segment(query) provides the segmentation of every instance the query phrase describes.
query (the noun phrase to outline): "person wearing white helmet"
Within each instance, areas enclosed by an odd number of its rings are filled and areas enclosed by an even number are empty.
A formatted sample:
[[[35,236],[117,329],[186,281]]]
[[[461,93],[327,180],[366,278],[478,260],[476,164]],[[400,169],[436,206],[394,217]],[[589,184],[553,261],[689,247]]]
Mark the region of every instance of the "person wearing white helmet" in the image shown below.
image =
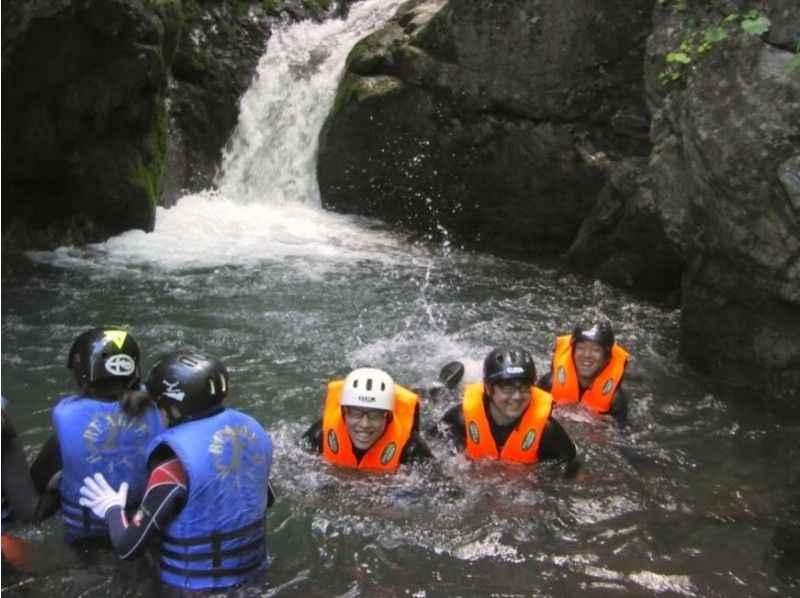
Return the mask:
[[[365,367],[353,370],[344,380],[334,380],[328,383],[322,418],[310,427],[303,436],[309,448],[322,454],[324,459],[335,466],[342,467],[394,472],[402,463],[426,460],[432,457],[432,453],[419,435],[419,395],[394,382],[390,375],[383,370]]]

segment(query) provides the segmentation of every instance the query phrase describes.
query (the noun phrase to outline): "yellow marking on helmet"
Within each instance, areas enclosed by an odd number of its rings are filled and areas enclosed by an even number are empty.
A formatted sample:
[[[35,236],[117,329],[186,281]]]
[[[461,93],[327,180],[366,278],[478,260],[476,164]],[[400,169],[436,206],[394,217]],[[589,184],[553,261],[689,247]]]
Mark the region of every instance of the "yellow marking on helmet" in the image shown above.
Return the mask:
[[[124,343],[128,335],[127,331],[115,329],[108,329],[103,331],[104,336],[106,340],[114,342],[119,349],[122,349]]]

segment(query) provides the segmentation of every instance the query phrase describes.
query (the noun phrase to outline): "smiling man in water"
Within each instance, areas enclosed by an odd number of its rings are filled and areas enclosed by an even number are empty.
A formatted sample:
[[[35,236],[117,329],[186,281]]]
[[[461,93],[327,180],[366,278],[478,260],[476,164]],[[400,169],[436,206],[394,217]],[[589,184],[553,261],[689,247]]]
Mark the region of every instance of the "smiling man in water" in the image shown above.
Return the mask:
[[[303,436],[310,449],[320,452],[325,460],[338,467],[353,468],[393,472],[403,463],[426,460],[432,457],[432,453],[418,434],[419,416],[419,397],[411,391],[395,383],[389,374],[376,368],[360,368],[352,371],[344,380],[331,381],[328,385],[322,419],[311,426]]]
[[[445,413],[434,433],[441,433],[442,427],[456,447],[473,460],[488,458],[519,464],[532,464],[544,459],[560,459],[568,464],[567,473],[576,472],[578,465],[575,446],[561,425],[551,417],[552,398],[548,393],[533,386],[536,375],[534,362],[530,353],[522,347],[509,345],[495,348],[485,357],[483,381],[466,385],[461,404],[454,406]]]
[[[556,404],[580,403],[594,413],[611,415],[621,423],[626,420],[629,400],[621,387],[629,355],[627,351],[615,342],[613,330],[608,322],[599,322],[590,327],[576,327],[571,335],[557,336],[551,371],[540,378],[536,385],[551,393]]]

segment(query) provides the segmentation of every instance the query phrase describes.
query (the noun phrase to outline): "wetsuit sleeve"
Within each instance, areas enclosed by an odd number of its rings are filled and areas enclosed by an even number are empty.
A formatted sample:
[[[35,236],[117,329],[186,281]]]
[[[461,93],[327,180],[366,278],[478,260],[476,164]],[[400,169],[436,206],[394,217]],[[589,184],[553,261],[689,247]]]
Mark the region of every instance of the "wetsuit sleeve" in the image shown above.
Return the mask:
[[[51,435],[45,442],[31,467],[31,475],[34,484],[38,492],[44,493],[48,491],[57,489],[57,484],[60,478],[60,474],[63,467],[59,444],[55,435]]]
[[[143,499],[134,517],[129,521],[123,509],[119,506],[111,507],[106,514],[110,539],[116,553],[123,559],[131,558],[140,553],[149,539],[155,535],[157,531],[165,528],[177,515],[185,504],[188,494],[188,484],[186,472],[178,459],[174,457],[159,464],[152,470]]]
[[[413,432],[408,442],[407,442],[400,459],[400,464],[424,462],[433,458],[433,454],[427,445],[417,432]]]
[[[609,410],[608,414],[614,417],[619,424],[623,424],[626,422],[629,408],[629,399],[627,393],[625,393],[620,385],[617,389]]]
[[[17,521],[24,522],[40,521],[54,514],[58,507],[59,502],[57,493],[53,492],[40,493],[35,486],[30,474],[23,446],[14,429],[10,424],[3,426],[2,449],[2,489]]]
[[[304,447],[307,451],[317,453],[323,453],[322,434],[322,418],[309,427],[302,437]]]
[[[577,451],[575,446],[560,423],[550,417],[543,430],[538,452],[538,457],[540,460],[557,459],[569,462],[574,461],[577,456]]]
[[[551,392],[552,388],[552,372],[548,372],[540,377],[538,381],[536,382],[535,386],[547,392]]]
[[[459,451],[463,451],[466,447],[466,428],[461,404],[457,404],[447,410],[438,424],[430,429],[428,433],[434,437],[446,437],[455,447]]]

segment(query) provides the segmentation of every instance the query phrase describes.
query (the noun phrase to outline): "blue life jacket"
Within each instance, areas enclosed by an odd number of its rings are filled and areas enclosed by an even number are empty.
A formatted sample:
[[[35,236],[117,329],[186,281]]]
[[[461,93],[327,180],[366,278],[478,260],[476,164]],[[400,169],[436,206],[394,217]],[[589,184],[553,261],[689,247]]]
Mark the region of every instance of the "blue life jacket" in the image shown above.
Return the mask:
[[[164,583],[187,589],[222,588],[244,582],[266,567],[267,561],[265,518],[268,498],[268,485],[273,449],[270,437],[256,420],[235,410],[227,409],[215,415],[181,424],[167,430],[151,442],[148,451],[149,455],[161,444],[167,444],[180,460],[188,476],[188,497],[184,507],[162,533],[160,551],[160,577]]]
[[[100,471],[112,487],[117,490],[122,482],[128,482],[127,508],[135,507],[141,502],[148,478],[146,451],[149,442],[166,428],[160,413],[155,406],[148,408],[138,417],[127,416],[122,410],[118,401],[109,401],[74,395],[70,395],[61,400],[52,413],[62,461],[62,476],[59,489],[65,540],[69,542],[86,538],[108,536],[106,522],[96,517],[90,509],[79,506],[80,490],[85,477]]]

